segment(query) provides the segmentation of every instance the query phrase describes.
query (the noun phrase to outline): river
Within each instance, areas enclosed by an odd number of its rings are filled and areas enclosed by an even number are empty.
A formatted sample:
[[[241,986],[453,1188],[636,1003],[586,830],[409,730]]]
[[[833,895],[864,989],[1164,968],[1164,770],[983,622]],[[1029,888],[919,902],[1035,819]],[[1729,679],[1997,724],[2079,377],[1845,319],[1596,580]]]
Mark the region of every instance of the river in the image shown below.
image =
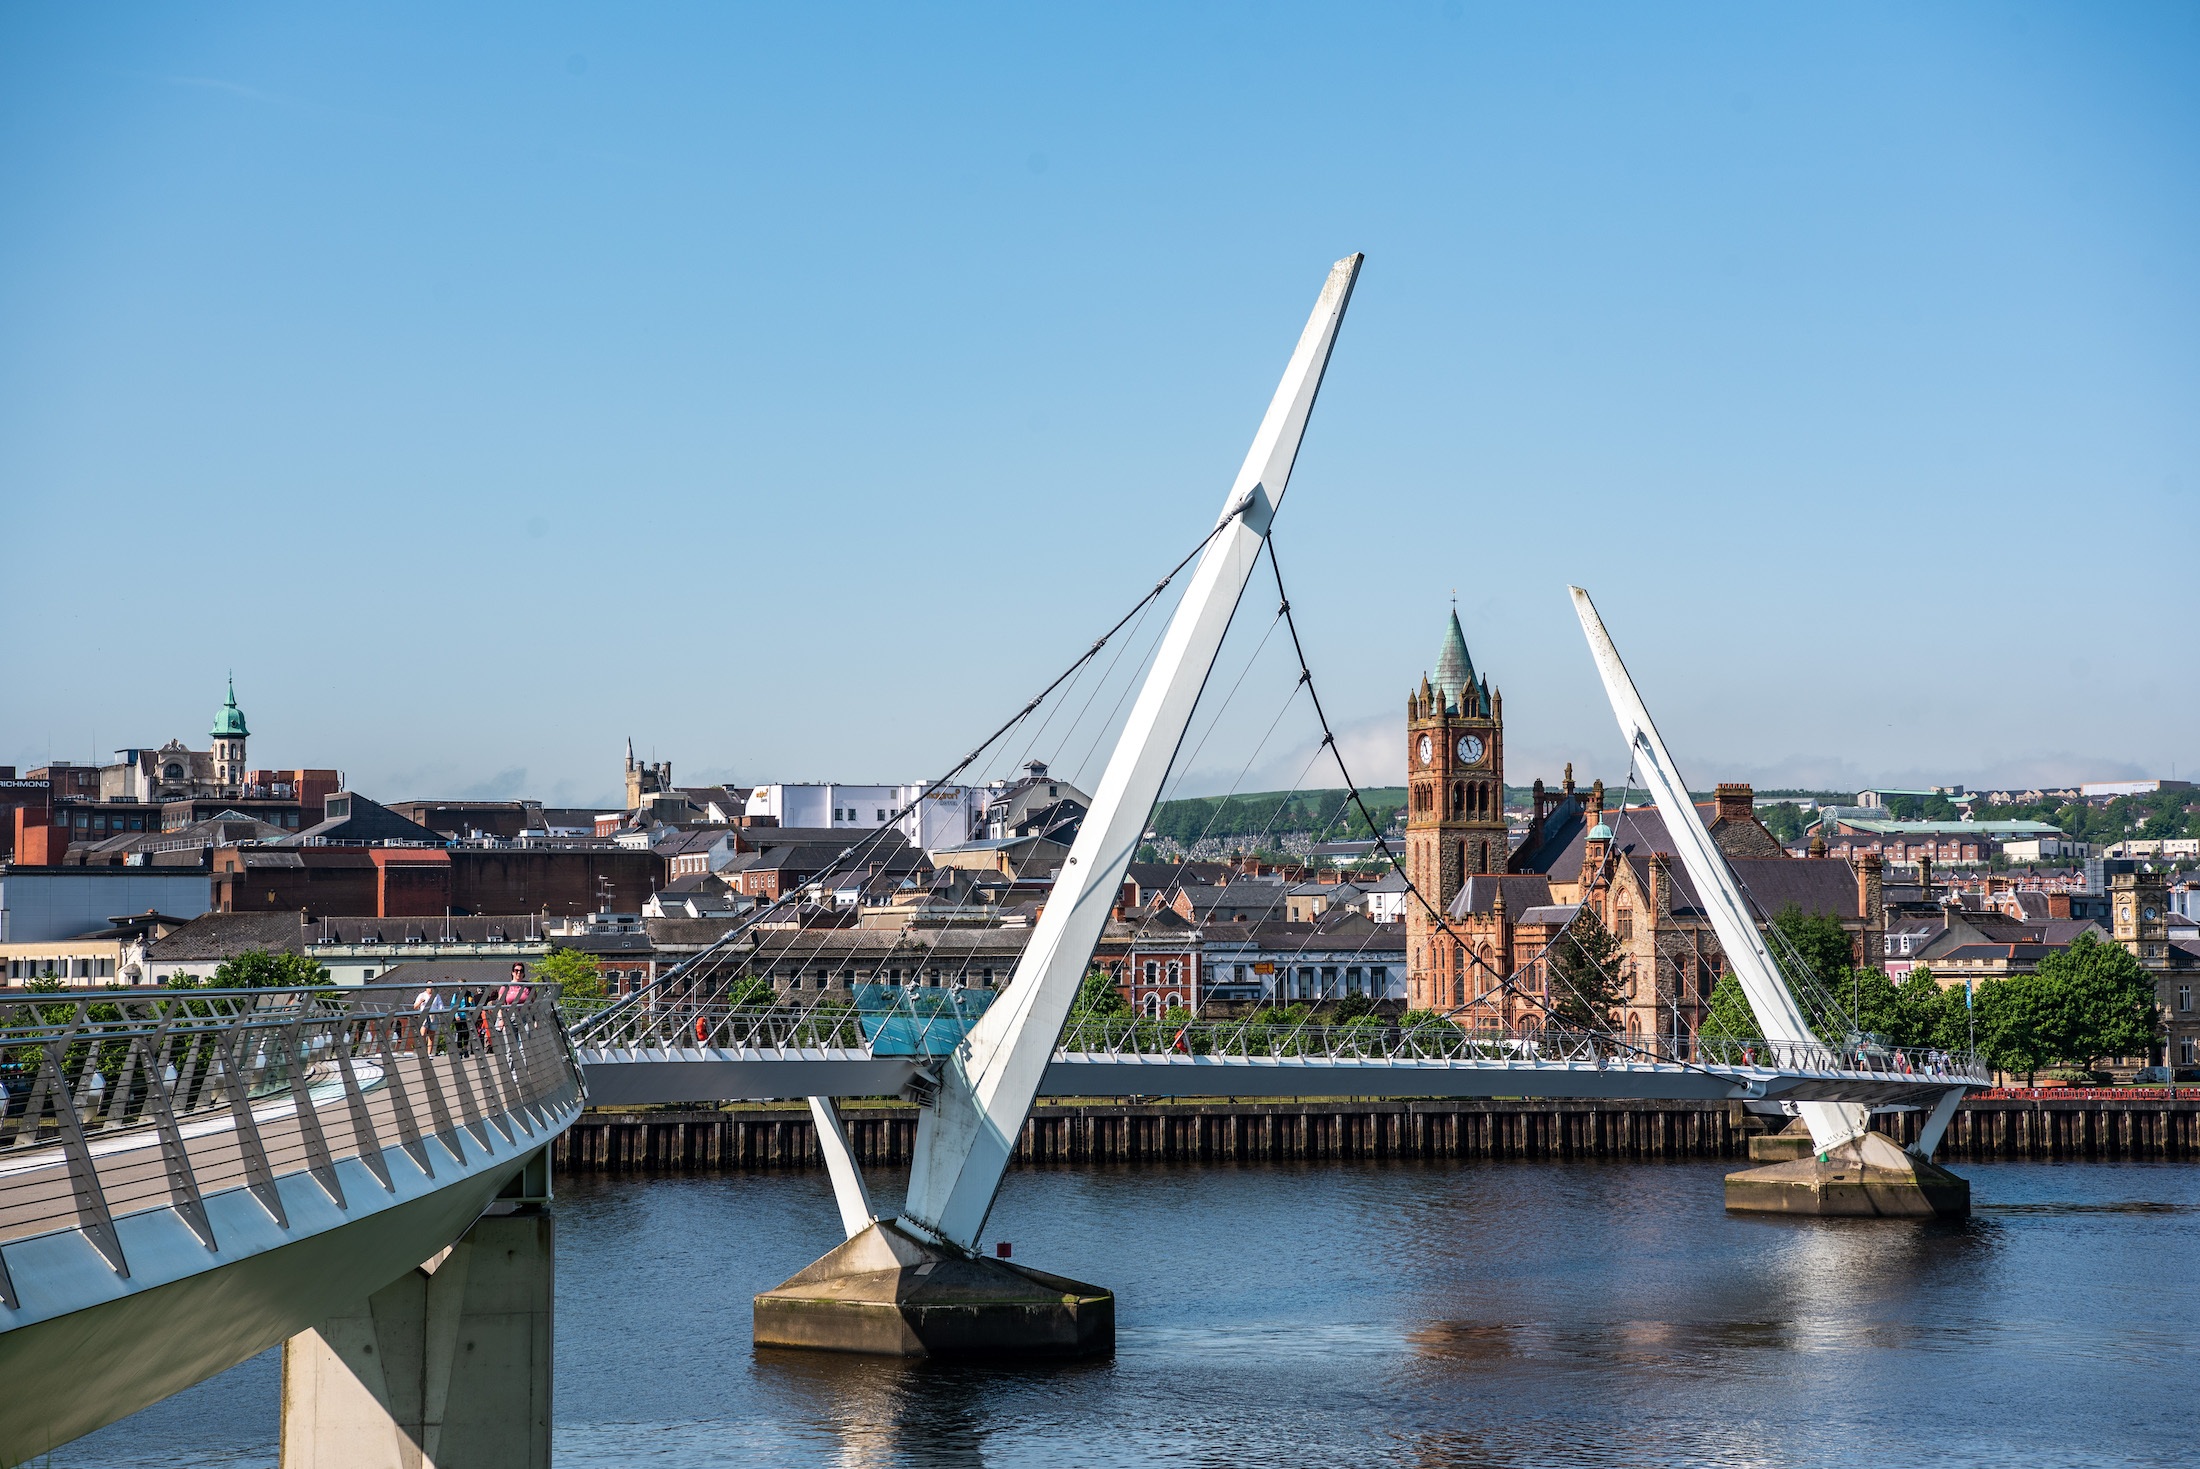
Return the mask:
[[[1967,1223],[1730,1218],[1721,1208],[1721,1164],[1393,1163],[1013,1170],[988,1231],[1026,1262],[1114,1288],[1119,1298],[1118,1350],[1111,1361],[1075,1365],[958,1367],[751,1351],[748,1298],[802,1267],[837,1237],[837,1221],[823,1174],[560,1180],[555,1443],[557,1466],[647,1466],[1582,1465],[2189,1465],[2200,1461],[2200,1169],[2178,1164],[1966,1164],[1978,1210]],[[275,1465],[279,1353],[271,1353],[54,1454],[53,1466]]]

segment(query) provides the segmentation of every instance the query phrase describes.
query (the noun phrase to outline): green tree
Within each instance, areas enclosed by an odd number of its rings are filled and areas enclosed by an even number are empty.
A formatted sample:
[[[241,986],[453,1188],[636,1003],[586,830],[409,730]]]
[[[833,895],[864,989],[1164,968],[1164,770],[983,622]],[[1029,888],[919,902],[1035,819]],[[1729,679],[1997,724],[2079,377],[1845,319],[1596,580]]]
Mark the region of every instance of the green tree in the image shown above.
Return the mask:
[[[2061,1013],[2052,1037],[2057,1062],[2089,1069],[2107,1058],[2144,1056],[2162,1037],[2153,979],[2125,948],[2089,933],[2065,949],[2041,961],[2037,974],[2058,992]]]
[[[1888,1032],[1898,1046],[1910,1047],[1932,1047],[1956,1051],[1967,1049],[1966,1015],[1962,990],[1943,991],[1927,965],[1913,968],[1895,993],[1895,1017]]]
[[[729,987],[722,1002],[731,1007],[762,1007],[776,1003],[778,996],[776,988],[770,979],[751,975],[738,978]]]
[[[2053,1036],[2058,1024],[2058,1008],[2052,985],[2035,974],[2013,976],[1979,986],[1974,995],[1974,1012],[1981,1051],[1992,1066],[2004,1072],[2023,1075],[2029,1085],[2040,1069],[2057,1061]]]
[[[1907,1038],[1905,1020],[1898,988],[1883,971],[1873,966],[1845,967],[1841,976],[1841,988],[1836,997],[1842,1005],[1852,1008],[1857,1031],[1884,1037],[1891,1045],[1902,1046],[1916,1043]]]
[[[1838,919],[1829,913],[1807,913],[1791,902],[1772,919],[1772,927],[1808,968],[1811,976],[1831,992],[1846,981],[1854,953],[1851,938]]]
[[[329,983],[329,974],[325,967],[302,954],[280,953],[253,948],[220,963],[213,976],[213,988],[235,989],[321,986]]]
[[[1801,838],[1808,826],[1800,806],[1793,802],[1781,802],[1757,811],[1758,817],[1771,833],[1784,843],[1791,843]]]
[[[605,983],[597,960],[593,955],[571,948],[552,948],[535,967],[534,976],[539,982],[558,985],[562,1000],[584,1003],[601,1003],[605,997]]]
[[[1606,1033],[1615,1028],[1615,1010],[1624,998],[1624,986],[1619,975],[1619,946],[1592,908],[1584,904],[1553,944],[1546,961],[1550,1015],[1553,1024]]]
[[[1354,993],[1341,997],[1330,1006],[1327,1019],[1333,1024],[1342,1024],[1374,1012],[1376,1003],[1370,996]]]
[[[1762,1029],[1735,974],[1728,972],[1721,975],[1715,986],[1701,1028],[1704,1036],[1726,1040],[1747,1040],[1761,1037]]]
[[[1081,983],[1078,995],[1073,1007],[1073,1014],[1089,1017],[1109,1017],[1129,1014],[1129,1006],[1124,1000],[1112,976],[1100,969],[1089,972]]]

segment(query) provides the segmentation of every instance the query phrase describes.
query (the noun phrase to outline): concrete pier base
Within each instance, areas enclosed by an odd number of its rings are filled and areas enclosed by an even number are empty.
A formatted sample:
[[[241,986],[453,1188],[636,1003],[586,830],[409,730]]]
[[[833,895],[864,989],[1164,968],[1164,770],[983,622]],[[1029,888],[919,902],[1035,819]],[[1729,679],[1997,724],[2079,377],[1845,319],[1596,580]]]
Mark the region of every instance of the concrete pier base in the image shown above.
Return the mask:
[[[481,1218],[447,1251],[384,1288],[357,1307],[287,1341],[284,1346],[280,1465],[287,1469],[547,1469],[550,1463],[554,1238],[552,1217],[531,1205]]]
[[[1970,1212],[1969,1182],[1934,1164],[1910,1154],[1879,1133],[1869,1133],[1822,1156],[1810,1156],[1727,1174],[1725,1181],[1725,1208],[1730,1211],[1829,1217],[1966,1217]]]
[[[1074,1357],[1109,1353],[1114,1347],[1114,1298],[1105,1290],[1000,1260],[966,1256],[922,1240],[890,1221],[876,1222],[753,1303],[755,1344],[891,1356],[957,1356]]]

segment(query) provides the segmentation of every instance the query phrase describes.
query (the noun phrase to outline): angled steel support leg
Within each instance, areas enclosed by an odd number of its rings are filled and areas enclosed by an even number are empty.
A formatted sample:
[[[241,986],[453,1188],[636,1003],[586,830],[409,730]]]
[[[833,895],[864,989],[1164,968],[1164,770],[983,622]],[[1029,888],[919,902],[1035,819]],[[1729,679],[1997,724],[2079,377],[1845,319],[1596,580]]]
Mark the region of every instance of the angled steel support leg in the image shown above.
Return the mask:
[[[337,1062],[344,1089],[356,1157],[388,1192],[394,1193],[395,1189],[353,1062],[353,1053],[357,1036],[345,1031],[355,1031],[357,1021],[336,1028],[332,1033],[332,1049]]]
[[[1334,265],[1164,636],[1073,845],[1011,980],[943,1070],[938,1096],[920,1115],[905,1217],[914,1227],[964,1251],[974,1249],[1012,1150],[1120,886],[1286,488],[1362,260],[1357,254]]]
[[[1784,981],[1749,911],[1747,901],[1688,796],[1687,789],[1586,590],[1571,587],[1572,599],[1623,737],[1676,847],[1765,1038],[1778,1045],[1815,1049],[1820,1043]],[[1869,1128],[1869,1108],[1847,1103],[1807,1102],[1798,1105],[1819,1154],[1862,1136]]]
[[[221,1037],[220,1070],[231,1111],[235,1137],[246,1176],[248,1189],[280,1228],[289,1229],[287,1214],[281,1200],[250,1101],[249,1086],[241,1056],[245,1038],[233,1029]]]
[[[51,1070],[56,1082],[50,1094],[61,1130],[60,1136],[77,1206],[79,1228],[116,1274],[127,1279],[130,1273],[77,1111],[64,1079],[65,1043],[57,1039],[44,1046],[41,1068]]]
[[[302,1021],[293,1021],[286,1032],[286,1047],[289,1059],[289,1087],[311,1174],[340,1209],[348,1209],[333,1157],[311,1096],[307,1048],[304,1041]]]
[[[384,1017],[371,1022],[375,1032],[378,1061],[383,1074],[383,1084],[389,1092],[398,1127],[400,1145],[429,1178],[435,1177],[431,1154],[425,1143],[411,1104],[391,1040],[392,1026],[404,1023]]]
[[[1957,1087],[1944,1092],[1922,1121],[1918,1137],[1906,1150],[1914,1156],[1927,1161],[1931,1160],[1958,1108],[1968,1093],[1968,1089]]]
[[[141,1059],[146,1078],[146,1113],[151,1115],[159,1140],[169,1182],[172,1204],[179,1216],[208,1250],[217,1252],[219,1248],[173,1109],[173,1102],[159,1068],[166,1044],[154,1045],[141,1038],[133,1043],[133,1055]]]
[[[832,1098],[810,1095],[808,1102],[846,1235],[852,1238],[869,1226],[875,1218],[861,1172]]]

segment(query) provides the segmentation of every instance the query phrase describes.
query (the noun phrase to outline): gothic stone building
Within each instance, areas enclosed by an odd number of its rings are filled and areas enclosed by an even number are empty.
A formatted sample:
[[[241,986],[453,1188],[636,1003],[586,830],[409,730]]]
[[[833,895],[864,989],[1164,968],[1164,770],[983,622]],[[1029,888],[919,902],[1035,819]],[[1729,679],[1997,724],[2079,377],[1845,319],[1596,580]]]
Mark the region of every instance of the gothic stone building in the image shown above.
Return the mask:
[[[1427,900],[1408,898],[1407,1001],[1412,1008],[1448,1012],[1472,1026],[1532,1029],[1543,1024],[1546,952],[1587,904],[1617,941],[1624,997],[1619,1022],[1630,1033],[1694,1034],[1726,963],[1707,914],[1654,807],[1607,809],[1604,785],[1577,792],[1570,767],[1555,794],[1535,781],[1524,840],[1513,845],[1504,813],[1502,696],[1476,677],[1455,612],[1446,630],[1435,673],[1408,696],[1407,875]],[[1765,920],[1790,906],[1835,917],[1850,934],[1855,964],[1882,964],[1881,861],[1871,853],[1854,863],[1829,857],[1793,858],[1754,816],[1753,792],[1747,784],[1721,784],[1712,804],[1698,808],[1714,841]]]

